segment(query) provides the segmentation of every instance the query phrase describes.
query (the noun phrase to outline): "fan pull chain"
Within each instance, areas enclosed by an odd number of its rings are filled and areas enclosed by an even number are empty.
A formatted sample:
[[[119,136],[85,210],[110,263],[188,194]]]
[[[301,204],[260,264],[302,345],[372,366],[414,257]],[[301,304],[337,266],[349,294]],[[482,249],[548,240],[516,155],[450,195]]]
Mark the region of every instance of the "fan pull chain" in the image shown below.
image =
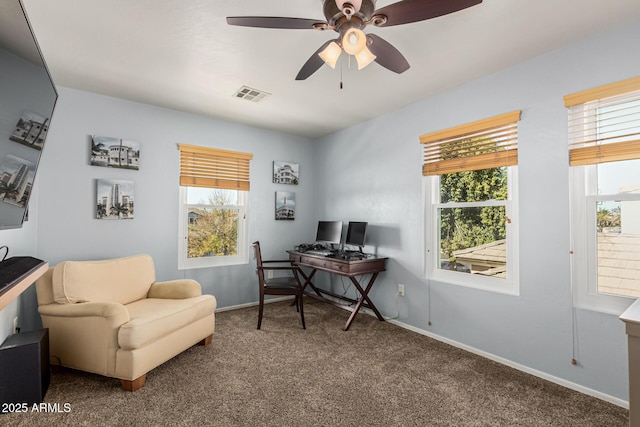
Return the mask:
[[[339,87],[342,91],[343,87],[343,60],[341,56],[340,61],[340,82]]]

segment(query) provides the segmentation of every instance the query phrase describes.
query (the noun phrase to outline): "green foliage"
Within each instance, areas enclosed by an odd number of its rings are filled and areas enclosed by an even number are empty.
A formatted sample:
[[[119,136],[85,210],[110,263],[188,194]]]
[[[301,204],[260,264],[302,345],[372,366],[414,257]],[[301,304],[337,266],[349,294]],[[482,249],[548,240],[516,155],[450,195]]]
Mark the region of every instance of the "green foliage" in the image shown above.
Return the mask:
[[[599,207],[597,211],[597,216],[596,220],[597,226],[597,231],[602,232],[606,229],[618,228],[621,227],[621,211],[619,206],[614,208],[610,209]]]
[[[454,261],[453,252],[457,250],[477,246],[506,238],[505,218],[506,212],[504,206],[490,207],[466,207],[444,208],[440,209],[441,239],[441,251]],[[472,171],[467,171],[440,175],[441,202],[475,202],[491,200],[507,200],[507,172],[505,167]]]
[[[211,193],[207,204],[214,205],[209,209],[190,209],[190,213],[193,217],[188,227],[188,258],[210,256],[227,256],[237,254],[238,226],[238,210],[220,207],[231,204],[230,196],[226,192],[216,190]]]

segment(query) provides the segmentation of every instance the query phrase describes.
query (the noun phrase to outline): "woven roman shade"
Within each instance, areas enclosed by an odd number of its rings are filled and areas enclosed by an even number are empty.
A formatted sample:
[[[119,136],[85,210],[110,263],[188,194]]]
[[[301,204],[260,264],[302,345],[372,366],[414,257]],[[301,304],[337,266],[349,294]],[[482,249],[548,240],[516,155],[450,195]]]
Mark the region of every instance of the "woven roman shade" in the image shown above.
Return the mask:
[[[521,111],[517,110],[512,112],[420,136],[420,141],[424,146],[424,154],[423,175],[427,176],[474,170],[517,165],[518,160],[517,135],[517,124],[520,119]]]
[[[635,159],[640,158],[640,76],[618,82],[564,96],[565,106],[569,107],[569,144],[570,164],[574,166]]]
[[[253,156],[252,154],[184,144],[178,144],[180,153],[180,186],[215,188],[248,191],[250,187],[250,161]]]

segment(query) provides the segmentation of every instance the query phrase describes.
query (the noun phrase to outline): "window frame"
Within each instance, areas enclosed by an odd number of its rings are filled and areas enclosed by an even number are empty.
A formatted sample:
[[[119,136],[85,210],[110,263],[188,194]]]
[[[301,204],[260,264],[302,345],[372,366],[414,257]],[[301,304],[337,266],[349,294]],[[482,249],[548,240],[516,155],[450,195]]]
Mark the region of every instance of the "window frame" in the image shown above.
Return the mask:
[[[640,194],[623,193],[598,195],[597,165],[584,165],[580,166],[572,166],[570,178],[571,182],[571,242],[573,297],[573,303],[575,307],[612,314],[619,315],[629,307],[637,298],[635,297],[602,293],[598,291],[597,252],[597,211],[596,204],[600,201],[640,201]]]
[[[598,292],[597,201],[617,201],[640,200],[639,196],[630,193],[598,194],[598,164],[608,162],[616,163],[621,161],[638,159],[639,129],[637,125],[632,127],[633,131],[626,136],[636,138],[625,141],[608,139],[605,131],[601,134],[598,126],[600,109],[619,104],[626,99],[630,102],[637,102],[640,89],[640,76],[569,94],[563,97],[565,106],[568,110],[568,139],[570,192],[571,268],[573,303],[575,307],[618,315],[628,308],[638,298],[631,296],[616,295]]]
[[[248,209],[249,191],[238,190],[238,205],[223,205],[218,207],[224,209],[238,209],[238,241],[237,245],[238,251],[237,255],[227,256],[214,256],[194,258],[188,258],[188,210],[192,207],[217,207],[216,205],[187,204],[187,186],[179,186],[179,215],[178,270],[195,269],[248,264],[249,260],[248,241]],[[216,190],[212,186],[211,190]]]
[[[492,200],[480,202],[440,202],[440,175],[424,176],[425,212],[425,276],[428,280],[510,295],[519,295],[519,266],[518,223],[519,219],[517,193],[518,184],[517,173],[517,166],[507,166],[507,200]],[[471,207],[473,206],[505,206],[506,215],[510,220],[505,223],[506,231],[507,257],[507,278],[491,277],[475,274],[445,270],[438,268],[439,254],[439,247],[440,223],[437,209],[453,207]]]

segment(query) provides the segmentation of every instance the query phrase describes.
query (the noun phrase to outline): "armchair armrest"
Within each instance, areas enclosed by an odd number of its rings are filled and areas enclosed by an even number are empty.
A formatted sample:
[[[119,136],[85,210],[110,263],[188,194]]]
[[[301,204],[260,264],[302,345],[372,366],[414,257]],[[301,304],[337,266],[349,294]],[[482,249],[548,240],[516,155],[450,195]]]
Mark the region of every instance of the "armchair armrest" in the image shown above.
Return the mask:
[[[154,282],[148,291],[147,298],[172,299],[183,299],[195,297],[202,295],[201,285],[197,281],[189,279],[179,279],[181,280],[176,280],[160,282]]]
[[[124,305],[114,302],[84,302],[86,303],[66,304],[59,304],[55,303],[39,306],[38,310],[41,315],[57,317],[65,317],[69,318],[82,317],[99,317],[107,319],[112,326],[119,326],[129,321],[129,314]]]
[[[53,303],[39,306],[38,310],[41,315],[43,326],[49,329],[50,343],[50,354],[56,358],[59,364],[73,368],[108,376],[114,376],[116,371],[116,353],[119,347],[118,342],[118,333],[121,327],[130,321],[129,313],[124,305],[114,302],[81,302],[83,303],[65,304]]]

